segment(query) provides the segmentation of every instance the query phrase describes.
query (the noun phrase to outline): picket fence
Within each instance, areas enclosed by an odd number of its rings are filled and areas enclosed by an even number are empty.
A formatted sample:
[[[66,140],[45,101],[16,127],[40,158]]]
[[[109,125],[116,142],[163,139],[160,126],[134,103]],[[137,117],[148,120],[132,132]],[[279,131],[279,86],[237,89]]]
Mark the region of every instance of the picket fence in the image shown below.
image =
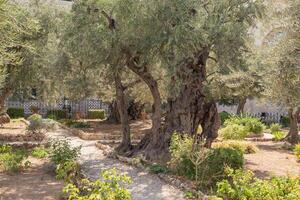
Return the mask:
[[[55,103],[47,103],[40,101],[27,101],[23,102],[19,101],[6,101],[6,107],[9,108],[23,108],[24,110],[24,115],[27,116],[32,114],[31,112],[31,108],[34,107],[38,108],[38,113],[45,117],[48,112],[49,111],[58,110],[62,110],[66,108],[70,108],[70,114],[73,115],[79,112],[83,117],[87,116],[88,111],[92,109],[104,109],[106,114],[109,114],[110,110],[109,104],[106,103],[100,100],[92,99],[85,99],[87,100],[73,101],[67,100],[69,101],[60,100]]]

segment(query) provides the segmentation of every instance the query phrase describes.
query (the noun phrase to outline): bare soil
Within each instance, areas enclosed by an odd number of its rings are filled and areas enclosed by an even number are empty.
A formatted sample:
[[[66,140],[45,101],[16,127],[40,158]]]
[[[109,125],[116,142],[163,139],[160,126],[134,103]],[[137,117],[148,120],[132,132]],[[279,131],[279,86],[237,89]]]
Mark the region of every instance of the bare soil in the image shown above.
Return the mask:
[[[3,124],[5,125],[2,127],[0,127],[0,134],[3,135],[9,134],[12,135],[25,135],[27,125],[22,121],[20,120],[11,120],[11,122],[7,124]]]
[[[80,129],[85,132],[81,139],[92,140],[121,140],[122,135],[121,130],[121,125],[119,124],[115,124],[104,121],[88,120],[84,121],[91,125],[91,128],[88,128]],[[131,121],[130,126],[131,130],[131,139],[137,141],[139,141],[144,135],[150,131],[151,127],[151,120],[138,120],[136,121]]]
[[[278,142],[269,141],[265,142],[253,142],[259,148],[259,152],[252,154],[246,154],[245,157],[246,163],[245,168],[253,171],[257,177],[263,178],[267,178],[275,175],[280,176],[290,175],[295,176],[300,175],[300,163],[295,156],[292,151],[283,148],[284,144],[283,142]]]
[[[3,200],[57,200],[61,199],[61,193],[63,186],[63,182],[55,179],[55,176],[52,171],[51,173],[49,161],[45,159],[36,159],[30,157],[29,160],[32,164],[30,168],[25,170],[22,172],[13,175],[9,175],[5,173],[1,172],[0,175],[0,199]]]

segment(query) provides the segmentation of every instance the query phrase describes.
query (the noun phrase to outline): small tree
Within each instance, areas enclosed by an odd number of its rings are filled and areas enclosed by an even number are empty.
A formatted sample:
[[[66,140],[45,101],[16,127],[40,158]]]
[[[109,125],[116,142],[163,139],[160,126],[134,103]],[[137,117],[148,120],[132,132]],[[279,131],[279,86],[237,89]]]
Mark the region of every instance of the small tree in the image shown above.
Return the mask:
[[[285,19],[282,24],[283,29],[285,30],[283,34],[272,45],[271,58],[268,60],[270,65],[268,88],[268,93],[272,99],[281,104],[287,108],[290,120],[290,128],[289,132],[287,136],[287,140],[293,144],[297,143],[299,141],[298,128],[298,121],[300,113],[300,36],[300,23],[299,25],[300,17],[300,1],[290,1],[291,4],[289,6],[284,12]]]

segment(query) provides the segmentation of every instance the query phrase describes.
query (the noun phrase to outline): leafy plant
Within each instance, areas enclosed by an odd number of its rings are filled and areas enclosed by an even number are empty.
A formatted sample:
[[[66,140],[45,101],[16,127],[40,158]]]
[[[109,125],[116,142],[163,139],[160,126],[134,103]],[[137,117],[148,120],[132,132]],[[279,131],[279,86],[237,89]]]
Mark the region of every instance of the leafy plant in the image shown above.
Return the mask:
[[[200,146],[195,152],[193,149],[193,139],[185,135],[181,135],[175,132],[172,137],[170,149],[171,155],[171,159],[169,163],[170,168],[176,173],[180,175],[183,175],[191,179],[195,179],[201,187],[208,188],[213,187],[216,182],[225,178],[226,178],[224,172],[226,165],[236,169],[242,168],[244,163],[243,154],[241,151],[233,150],[235,149],[225,148],[207,149]]]
[[[28,167],[30,163],[29,161],[24,162],[24,161],[28,156],[27,152],[23,150],[19,150],[13,151],[11,150],[13,149],[6,146],[4,147],[2,147],[2,152],[0,155],[0,165],[4,170],[5,171],[12,173],[18,172],[19,171],[24,168]]]
[[[88,118],[91,119],[105,119],[105,111],[102,109],[92,109],[88,111]]]
[[[40,158],[44,158],[48,156],[49,155],[47,150],[42,146],[40,147],[38,147],[34,148],[31,154],[33,157]]]
[[[298,145],[295,145],[294,149],[294,153],[299,160],[300,160],[300,143],[296,144]]]
[[[56,167],[55,174],[56,172],[56,178],[60,180],[64,180],[66,182],[70,182],[74,177],[75,179],[76,174],[79,169],[79,166],[77,162],[75,161],[66,161],[66,162],[59,164]]]
[[[75,161],[80,154],[80,152],[81,146],[77,147],[71,147],[70,143],[66,140],[62,140],[56,139],[57,140],[52,140],[50,143],[50,155],[51,161],[57,165],[62,164],[68,161]]]
[[[74,184],[69,184],[63,189],[63,193],[67,195],[68,200],[79,200],[77,199],[84,200],[96,199],[107,200],[130,200],[130,192],[126,189],[126,185],[132,183],[131,178],[126,175],[120,175],[120,172],[115,169],[109,169],[111,170],[106,170],[100,173],[99,179],[93,182],[86,179],[82,179],[79,184],[79,187]]]
[[[244,199],[251,200],[279,199],[289,200],[300,199],[300,178],[284,177],[274,177],[269,180],[262,180],[254,177],[254,175],[251,171],[235,170],[227,168],[226,172],[231,179],[232,180],[224,180],[217,183],[217,192],[218,196],[225,199],[238,200]]]
[[[272,133],[274,137],[274,140],[277,141],[281,141],[283,139],[285,139],[283,138],[287,135],[282,131],[276,131]]]
[[[55,120],[65,119],[67,116],[67,114],[65,110],[56,109],[54,110],[50,110],[48,111],[46,117],[47,115],[47,118]]]
[[[281,131],[279,130],[283,127],[281,125],[277,123],[274,123],[270,125],[270,129],[272,134],[275,132]]]
[[[34,114],[29,117],[28,118],[28,119],[30,123],[27,128],[27,130],[34,132],[38,132],[44,129],[47,130],[54,130],[56,125],[56,122],[54,120],[48,119],[42,119],[42,116],[38,114]]]
[[[265,128],[264,124],[257,118],[246,116],[240,116],[242,117],[236,116],[234,116],[226,120],[224,124],[225,126],[232,125],[237,124],[235,125],[240,125],[245,127],[248,133],[253,133],[259,135],[263,133],[263,131]]]
[[[231,139],[238,140],[244,139],[248,134],[248,132],[245,126],[236,124],[228,124],[228,125],[220,130],[220,135],[223,139],[227,140]]]
[[[280,123],[281,123],[283,127],[288,127],[290,123],[290,121],[289,117],[285,116],[283,116],[280,121]]]
[[[151,164],[150,168],[149,168],[152,173],[156,174],[163,173],[167,173],[169,171],[167,167],[156,164],[152,165]]]
[[[245,141],[233,140],[224,140],[226,141],[218,142],[213,143],[213,148],[229,148],[234,149],[240,151],[245,154],[249,154],[258,152],[259,150],[256,146],[256,145],[250,142]]]
[[[90,124],[89,124],[85,122],[79,122],[75,120],[67,119],[63,119],[65,120],[59,120],[59,122],[71,128],[89,128],[91,127]]]
[[[219,113],[221,121],[222,126],[228,118],[229,119],[232,115],[229,113],[224,111],[220,113]]]
[[[5,145],[1,144],[0,147],[0,154],[4,153],[8,153],[12,151],[12,147],[9,145]]]
[[[37,121],[42,119],[42,116],[38,114],[34,114],[30,115],[27,119],[29,121]]]
[[[7,110],[7,114],[8,114],[10,118],[14,119],[19,118],[23,118],[24,116],[24,109],[22,108],[8,108]]]

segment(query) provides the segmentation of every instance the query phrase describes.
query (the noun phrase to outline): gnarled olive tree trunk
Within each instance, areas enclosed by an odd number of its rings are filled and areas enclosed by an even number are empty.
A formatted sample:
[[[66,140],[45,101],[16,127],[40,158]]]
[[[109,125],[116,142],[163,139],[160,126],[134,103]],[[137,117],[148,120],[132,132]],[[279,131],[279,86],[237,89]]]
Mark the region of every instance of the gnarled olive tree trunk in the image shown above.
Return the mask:
[[[291,143],[292,144],[296,144],[300,141],[298,125],[298,120],[300,113],[300,107],[299,107],[295,109],[295,112],[293,108],[289,109],[290,128],[288,134],[285,139]]]
[[[126,98],[124,92],[124,88],[122,84],[120,75],[117,72],[114,76],[116,92],[116,97],[118,112],[120,116],[121,125],[122,129],[122,140],[121,144],[115,149],[120,153],[124,153],[132,149],[130,134],[129,117],[128,118],[127,105]]]
[[[9,87],[4,87],[4,89],[3,87],[1,91],[0,89],[0,114],[5,113],[6,113],[5,102],[6,100],[10,95],[12,91]]]
[[[206,103],[206,98],[203,92],[203,84],[206,79],[206,63],[208,56],[208,51],[204,51],[199,53],[195,59],[191,58],[185,60],[178,72],[175,81],[180,81],[180,93],[175,97],[168,100],[168,106],[164,123],[162,123],[161,108],[161,99],[157,83],[145,67],[144,69],[139,68],[132,63],[128,67],[140,77],[148,86],[152,94],[154,100],[152,122],[153,122],[151,134],[146,135],[139,145],[139,150],[144,151],[146,158],[155,160],[165,156],[168,152],[172,134],[175,132],[186,133],[191,135],[195,135],[200,124],[202,125],[203,132],[200,138],[205,140],[207,142],[207,146],[210,146],[212,141],[217,135],[217,131],[220,125],[217,109],[215,102]]]
[[[239,99],[239,100],[236,114],[239,115],[243,114],[244,112],[244,108],[247,101],[247,98],[243,98]]]

